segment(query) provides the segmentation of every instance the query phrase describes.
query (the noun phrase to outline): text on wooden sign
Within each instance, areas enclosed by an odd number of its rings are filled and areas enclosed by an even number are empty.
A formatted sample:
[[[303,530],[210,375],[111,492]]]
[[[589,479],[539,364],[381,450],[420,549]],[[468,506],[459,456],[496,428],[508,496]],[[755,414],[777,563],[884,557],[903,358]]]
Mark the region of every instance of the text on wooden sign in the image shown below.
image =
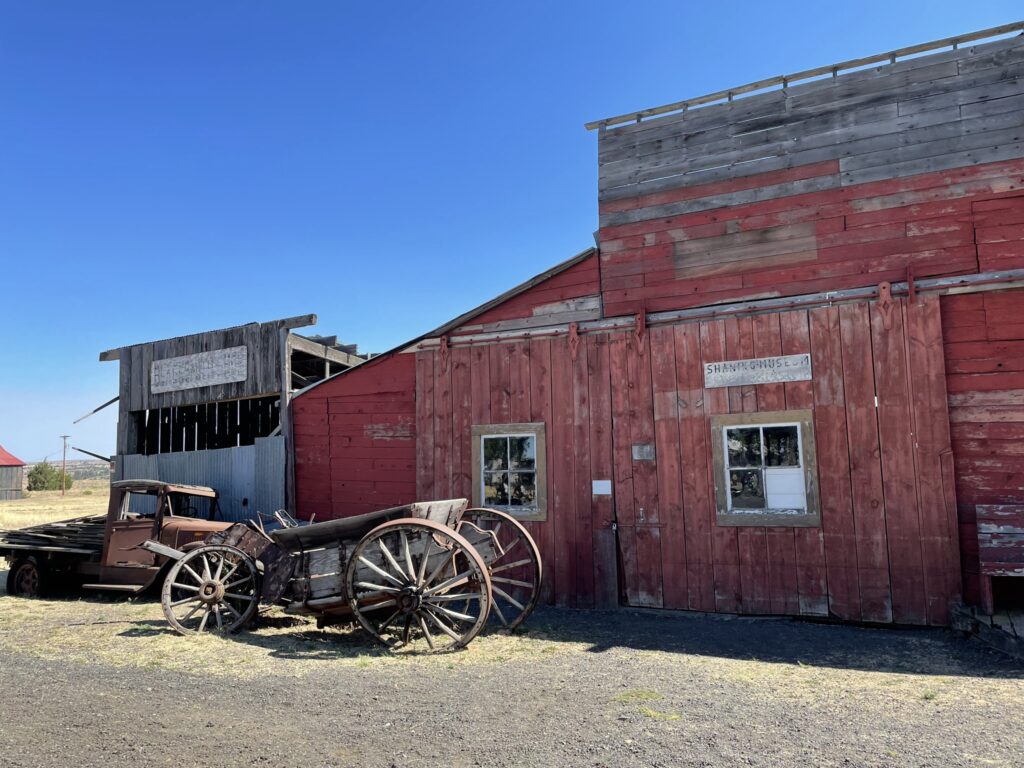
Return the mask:
[[[708,363],[704,365],[705,388],[749,385],[793,381],[811,380],[812,376],[810,353]]]
[[[151,365],[150,385],[152,393],[156,394],[166,392],[197,388],[242,381],[247,380],[247,349],[244,345],[223,349],[210,351],[153,361]]]

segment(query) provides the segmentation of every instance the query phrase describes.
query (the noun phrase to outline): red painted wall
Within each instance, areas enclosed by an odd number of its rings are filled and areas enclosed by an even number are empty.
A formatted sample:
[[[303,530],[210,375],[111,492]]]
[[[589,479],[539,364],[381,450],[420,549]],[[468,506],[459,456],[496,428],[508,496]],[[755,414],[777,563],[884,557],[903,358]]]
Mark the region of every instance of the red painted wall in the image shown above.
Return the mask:
[[[960,586],[954,503],[944,491],[942,459],[950,453],[938,299],[934,296],[896,303],[890,315],[866,304],[649,328],[639,346],[631,333],[584,333],[574,359],[566,336],[453,348],[446,364],[434,350],[417,353],[417,487],[420,498],[471,496],[471,425],[539,421],[547,424],[548,521],[528,523],[545,561],[545,599],[561,605],[584,607],[616,603],[615,560],[620,559],[623,598],[630,605],[727,612],[791,614],[916,624],[944,624]],[[712,414],[800,409],[814,409],[822,503],[822,528],[725,527],[716,525],[709,434]],[[720,360],[811,352],[814,381],[704,390],[701,366]],[[655,443],[655,462],[632,460],[633,443]],[[592,480],[613,479],[614,497],[592,496]],[[613,505],[618,525],[618,544],[611,532]]]
[[[979,569],[975,506],[981,504],[1020,503],[1024,500],[1024,288],[980,294],[947,296],[942,299],[946,367],[948,380],[952,442],[956,471],[956,485],[964,577],[964,598],[973,603],[979,602]],[[1016,241],[1018,252],[1024,247],[1024,239],[1018,234]],[[1024,210],[1022,206],[1019,224],[1024,226]]]
[[[918,278],[1024,266],[1024,251],[1003,249],[995,242],[974,242],[972,201],[1019,193],[1024,186],[1024,159],[838,188],[623,225],[600,229],[602,290],[606,315],[631,314],[644,305],[648,311],[668,310],[719,302],[811,293],[906,280],[908,266]],[[742,178],[728,184],[746,189],[769,188],[792,176],[835,176],[839,166],[827,163]],[[692,269],[680,266],[677,248],[685,244],[687,256],[707,260]],[[679,190],[693,196],[712,195],[723,183]],[[725,261],[744,248],[765,254],[749,260]]]
[[[320,520],[357,514],[415,501],[415,382],[415,355],[392,354],[371,361],[352,371],[331,379],[293,400],[297,511],[300,517],[307,519],[314,515]]]

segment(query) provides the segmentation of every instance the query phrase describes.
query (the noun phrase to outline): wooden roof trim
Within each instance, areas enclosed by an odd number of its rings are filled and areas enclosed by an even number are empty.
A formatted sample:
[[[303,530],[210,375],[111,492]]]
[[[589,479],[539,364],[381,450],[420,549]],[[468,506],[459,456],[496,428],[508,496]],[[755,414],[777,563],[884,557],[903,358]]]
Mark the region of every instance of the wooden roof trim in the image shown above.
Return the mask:
[[[365,358],[342,351],[315,341],[301,335],[293,333],[289,335],[292,348],[310,355],[336,363],[350,367],[364,362]]]
[[[797,82],[831,74],[834,78],[842,71],[857,69],[875,63],[895,63],[898,59],[925,52],[951,47],[955,50],[960,44],[992,38],[1024,30],[1024,20],[1008,24],[894,50],[888,52],[797,72],[792,74],[773,77],[736,87],[673,103],[585,123],[586,130],[602,129],[633,122],[640,123],[646,118],[685,111],[692,107],[706,106],[722,102],[732,102],[735,97],[766,90],[778,86],[785,88]]]
[[[374,356],[351,368],[341,371],[299,390],[293,394],[293,399],[335,379],[363,367],[368,367],[409,349],[426,339],[443,335],[504,302],[555,276],[564,272],[598,253],[597,247],[591,247],[516,286],[497,297],[461,315],[439,327],[403,343],[387,351]]]
[[[597,253],[597,247],[591,247],[512,288],[500,295],[468,311],[439,327],[419,337],[420,339],[435,336],[442,336],[475,318],[515,297],[577,265]],[[409,342],[406,346],[416,342]]]
[[[273,325],[283,329],[289,329],[314,325],[318,322],[316,313],[307,315],[297,316],[262,323],[254,322],[226,328],[200,332],[196,333],[127,345],[101,352],[99,356],[99,361],[108,361],[119,360],[121,350],[133,347],[181,339],[185,339],[215,333],[225,332],[247,327],[265,325]]]

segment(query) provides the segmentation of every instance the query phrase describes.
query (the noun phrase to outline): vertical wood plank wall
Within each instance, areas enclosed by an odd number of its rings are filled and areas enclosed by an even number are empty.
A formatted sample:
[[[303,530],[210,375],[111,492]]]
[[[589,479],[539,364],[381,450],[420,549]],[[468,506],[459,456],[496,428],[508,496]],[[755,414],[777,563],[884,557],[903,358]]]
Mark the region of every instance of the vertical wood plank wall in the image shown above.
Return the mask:
[[[960,589],[955,511],[944,503],[942,463],[950,449],[938,298],[921,296],[913,303],[896,301],[889,312],[864,304],[652,328],[638,341],[634,333],[584,334],[574,361],[566,336],[453,349],[446,366],[435,351],[417,352],[416,435],[421,464],[415,492],[423,499],[470,495],[470,425],[537,420],[547,423],[548,520],[527,524],[541,545],[546,567],[546,599],[559,605],[586,607],[611,603],[618,587],[625,603],[638,606],[837,617],[856,620],[941,625]],[[726,527],[717,525],[710,454],[710,418],[713,414],[813,408],[823,509],[821,528]],[[812,353],[813,381],[704,390],[702,364],[754,355]],[[612,478],[614,497],[592,496],[591,482]],[[633,459],[633,444],[654,443],[655,461]],[[613,520],[618,524],[617,554],[608,544]],[[618,558],[619,584],[615,585],[613,556]]]

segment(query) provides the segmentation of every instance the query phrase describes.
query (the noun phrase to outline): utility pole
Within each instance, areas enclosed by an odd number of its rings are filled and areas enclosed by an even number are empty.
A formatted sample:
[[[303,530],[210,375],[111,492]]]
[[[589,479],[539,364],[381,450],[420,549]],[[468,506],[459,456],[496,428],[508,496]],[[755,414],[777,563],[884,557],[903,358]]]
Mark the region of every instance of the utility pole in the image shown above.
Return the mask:
[[[66,463],[67,441],[71,435],[62,435],[63,443],[62,475],[62,496],[64,496],[66,492]]]

